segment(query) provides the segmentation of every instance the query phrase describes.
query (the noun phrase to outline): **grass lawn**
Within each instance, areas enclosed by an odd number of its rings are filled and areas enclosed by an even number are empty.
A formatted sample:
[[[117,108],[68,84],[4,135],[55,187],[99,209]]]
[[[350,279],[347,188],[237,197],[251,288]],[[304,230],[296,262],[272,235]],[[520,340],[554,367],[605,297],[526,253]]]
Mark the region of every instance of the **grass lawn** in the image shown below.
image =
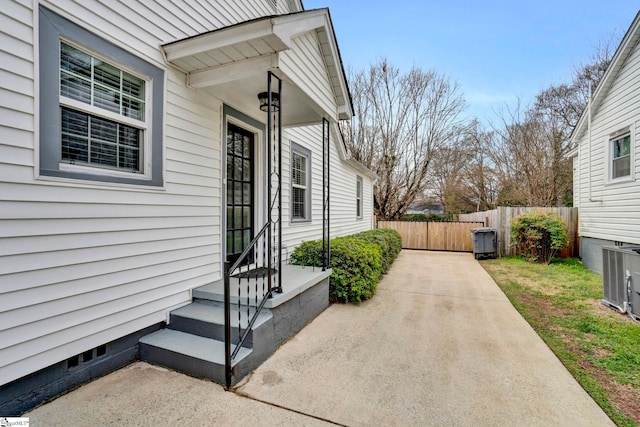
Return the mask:
[[[613,420],[619,426],[637,426],[640,421],[640,324],[621,314],[602,305],[602,280],[600,276],[587,270],[577,259],[556,260],[550,265],[533,264],[516,257],[506,257],[496,260],[481,261],[482,265],[494,279],[516,308],[544,340],[583,387]]]

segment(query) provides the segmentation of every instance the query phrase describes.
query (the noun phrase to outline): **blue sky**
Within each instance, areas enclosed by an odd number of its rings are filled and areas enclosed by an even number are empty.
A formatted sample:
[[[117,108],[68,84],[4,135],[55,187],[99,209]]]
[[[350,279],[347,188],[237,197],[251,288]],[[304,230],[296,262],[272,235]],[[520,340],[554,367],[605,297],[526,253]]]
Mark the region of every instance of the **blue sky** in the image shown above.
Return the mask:
[[[410,0],[395,0],[387,3],[358,0],[304,0],[305,10],[329,6],[345,68],[365,69],[383,57],[405,72],[415,65],[425,70],[433,69],[458,82],[469,106],[467,114],[485,121],[496,121],[495,111],[507,105],[513,105],[518,97],[527,105],[540,90],[549,86],[570,80],[573,68],[581,63],[586,63],[599,44],[614,37],[618,40],[626,31],[638,11],[636,0],[554,0],[434,0],[430,1]]]

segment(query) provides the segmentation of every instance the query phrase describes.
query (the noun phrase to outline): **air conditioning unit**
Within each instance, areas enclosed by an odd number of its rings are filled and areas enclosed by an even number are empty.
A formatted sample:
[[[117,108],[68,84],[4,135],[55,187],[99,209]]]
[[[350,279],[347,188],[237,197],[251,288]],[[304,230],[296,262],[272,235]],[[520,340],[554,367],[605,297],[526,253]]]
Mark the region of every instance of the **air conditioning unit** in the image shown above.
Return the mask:
[[[602,303],[623,313],[626,313],[636,320],[640,320],[640,246],[622,246],[618,247],[602,247],[603,261],[603,296]]]

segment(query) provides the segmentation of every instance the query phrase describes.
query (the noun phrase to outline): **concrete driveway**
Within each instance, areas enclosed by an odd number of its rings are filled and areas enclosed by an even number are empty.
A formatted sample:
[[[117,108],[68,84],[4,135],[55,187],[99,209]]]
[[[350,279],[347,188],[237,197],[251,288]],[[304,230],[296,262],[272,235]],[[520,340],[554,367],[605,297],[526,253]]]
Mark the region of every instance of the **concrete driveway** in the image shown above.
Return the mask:
[[[381,283],[375,298],[360,305],[333,305],[280,349],[232,393],[226,393],[217,385],[139,363],[94,382],[28,414],[33,425],[103,425],[108,420],[119,425],[245,425],[252,421],[262,425],[315,425],[319,424],[364,425],[443,425],[468,426],[529,425],[605,426],[613,424],[512,306],[497,286],[470,254],[415,251],[403,251]]]

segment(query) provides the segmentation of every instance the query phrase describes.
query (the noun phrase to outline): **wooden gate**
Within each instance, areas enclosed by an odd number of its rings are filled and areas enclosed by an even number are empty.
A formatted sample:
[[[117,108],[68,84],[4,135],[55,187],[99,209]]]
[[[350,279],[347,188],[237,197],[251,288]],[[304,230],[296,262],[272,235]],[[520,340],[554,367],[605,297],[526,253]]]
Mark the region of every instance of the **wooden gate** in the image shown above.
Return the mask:
[[[471,234],[471,229],[484,226],[484,222],[420,222],[398,221],[378,221],[378,228],[383,228],[394,229],[402,236],[403,248],[408,249],[437,250],[444,251],[473,252],[473,244]]]

